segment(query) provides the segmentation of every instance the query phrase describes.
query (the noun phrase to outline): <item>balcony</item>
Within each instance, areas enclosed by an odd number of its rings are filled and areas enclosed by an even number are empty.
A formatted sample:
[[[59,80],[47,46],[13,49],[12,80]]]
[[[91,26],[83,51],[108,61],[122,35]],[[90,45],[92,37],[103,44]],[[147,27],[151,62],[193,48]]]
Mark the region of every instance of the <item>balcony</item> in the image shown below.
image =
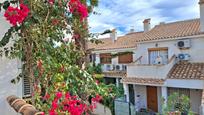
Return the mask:
[[[132,77],[139,78],[150,79],[148,78],[155,79],[166,79],[166,77],[168,73],[175,63],[176,59],[175,57],[177,56],[174,55],[169,59],[167,64],[138,64],[132,63],[134,64],[129,64],[127,67],[127,77]]]

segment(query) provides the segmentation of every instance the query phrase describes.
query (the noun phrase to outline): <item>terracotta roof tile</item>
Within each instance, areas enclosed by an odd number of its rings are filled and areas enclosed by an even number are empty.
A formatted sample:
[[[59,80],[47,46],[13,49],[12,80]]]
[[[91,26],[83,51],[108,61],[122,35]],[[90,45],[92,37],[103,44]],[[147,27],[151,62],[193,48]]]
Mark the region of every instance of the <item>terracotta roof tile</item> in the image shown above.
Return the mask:
[[[168,74],[168,78],[171,79],[193,79],[204,80],[204,63],[194,63],[184,62],[180,62],[176,64],[175,64]]]
[[[106,77],[117,78],[121,78],[126,77],[126,72],[122,71],[111,71],[107,72],[103,72],[103,73],[105,76]]]
[[[193,20],[188,20],[175,22],[171,23],[161,24],[154,27],[154,28],[147,32],[134,32],[118,38],[114,43],[111,38],[101,39],[103,43],[98,45],[91,43],[88,44],[88,48],[91,49],[99,50],[114,49],[127,48],[131,48],[136,47],[137,42],[150,41],[154,40],[171,39],[175,39],[179,37],[183,37],[197,35],[202,34],[204,34],[200,32],[200,19],[191,19]]]
[[[136,33],[128,34],[124,36],[118,37],[119,38],[115,41],[114,41],[110,38],[99,39],[103,42],[102,43],[96,44],[92,43],[88,43],[88,49],[102,50],[109,49],[113,49],[128,48],[132,48],[136,47],[136,43],[134,39],[135,38],[139,38],[141,37],[143,33],[142,32],[138,32]]]
[[[164,79],[159,79],[145,78],[130,77],[124,77],[126,78],[122,78],[122,83],[129,83],[136,84],[151,85],[163,85],[165,81]]]

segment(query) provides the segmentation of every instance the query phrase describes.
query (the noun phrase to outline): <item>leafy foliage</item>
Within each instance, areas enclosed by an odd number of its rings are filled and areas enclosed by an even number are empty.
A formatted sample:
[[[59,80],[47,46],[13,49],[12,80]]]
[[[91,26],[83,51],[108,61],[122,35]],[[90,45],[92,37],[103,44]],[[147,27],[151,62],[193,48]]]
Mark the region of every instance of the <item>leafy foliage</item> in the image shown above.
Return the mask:
[[[99,86],[102,90],[98,93],[102,96],[102,100],[101,103],[103,104],[111,110],[112,114],[114,114],[114,99],[118,97],[122,97],[124,93],[123,88],[120,84],[120,87],[116,87],[116,85],[114,84],[105,84],[104,75],[102,73],[102,69],[100,64],[96,65],[94,65],[90,64],[87,69],[87,73],[88,72],[94,76],[94,79],[98,85],[98,88]]]
[[[166,115],[167,115],[168,112],[180,111],[179,112],[191,115],[192,112],[190,110],[190,98],[189,100],[188,96],[182,95],[184,94],[180,95],[178,93],[175,93],[171,94],[168,98],[167,105],[164,105],[163,103],[163,114]]]

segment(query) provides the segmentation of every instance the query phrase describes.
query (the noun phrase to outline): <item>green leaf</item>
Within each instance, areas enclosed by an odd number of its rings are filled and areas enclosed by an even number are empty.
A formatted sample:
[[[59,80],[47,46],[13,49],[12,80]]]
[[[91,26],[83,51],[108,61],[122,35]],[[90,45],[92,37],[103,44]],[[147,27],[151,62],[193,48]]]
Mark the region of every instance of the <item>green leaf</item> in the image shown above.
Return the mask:
[[[10,2],[6,1],[3,3],[3,7],[6,11],[7,9],[10,5]]]
[[[5,46],[9,43],[10,39],[12,36],[12,32],[17,31],[21,28],[19,27],[12,27],[9,29],[8,30],[4,35],[0,42],[0,47],[4,47]]]

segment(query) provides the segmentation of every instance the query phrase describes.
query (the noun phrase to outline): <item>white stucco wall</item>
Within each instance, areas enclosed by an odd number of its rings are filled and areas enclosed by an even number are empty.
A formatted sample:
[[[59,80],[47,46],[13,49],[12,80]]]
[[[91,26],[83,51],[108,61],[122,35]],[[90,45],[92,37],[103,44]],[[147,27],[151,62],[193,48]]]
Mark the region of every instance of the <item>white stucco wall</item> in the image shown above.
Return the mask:
[[[162,97],[162,93],[161,95],[162,91],[161,93],[161,87],[157,87],[157,94],[158,108],[158,112],[160,112],[161,114],[162,110],[162,101],[161,103]]]
[[[186,80],[172,79],[167,79],[164,85],[164,86],[169,87],[182,88],[197,89],[204,89],[204,81],[202,80]]]
[[[137,110],[141,109],[142,108],[147,108],[147,97],[146,90],[146,86],[138,85],[134,85],[135,100],[135,106]]]
[[[100,64],[100,54],[97,53],[96,56],[95,64],[96,62],[96,64]]]
[[[19,69],[18,68],[18,64],[19,64],[17,60],[15,59],[11,60],[4,57],[0,57],[0,114],[3,115],[17,115],[17,114],[9,105],[6,100],[7,96],[14,95],[18,95],[16,96],[22,97],[22,84],[21,80],[18,84],[12,84],[11,81],[14,78],[19,74],[21,70]],[[7,23],[3,17],[3,13],[1,11],[0,16],[0,39],[2,38],[4,34],[7,30],[9,28],[9,24]]]

